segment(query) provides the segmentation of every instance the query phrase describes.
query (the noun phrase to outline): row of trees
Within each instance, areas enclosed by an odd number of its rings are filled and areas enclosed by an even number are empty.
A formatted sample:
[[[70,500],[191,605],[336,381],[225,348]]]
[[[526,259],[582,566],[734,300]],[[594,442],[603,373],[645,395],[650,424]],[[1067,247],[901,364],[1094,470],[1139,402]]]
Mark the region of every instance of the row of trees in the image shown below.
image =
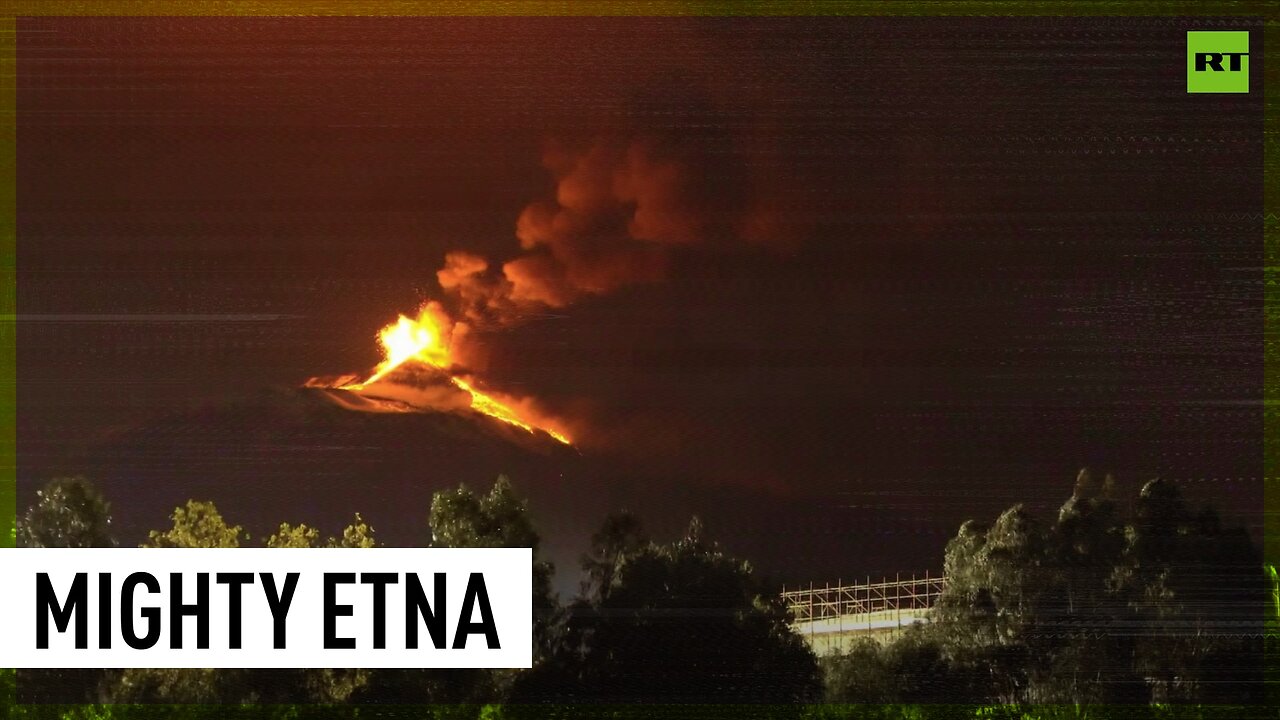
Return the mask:
[[[1172,484],[1158,480],[1147,483],[1132,501],[1117,496],[1112,477],[1099,482],[1082,470],[1074,492],[1051,522],[1042,522],[1017,505],[988,525],[966,522],[946,548],[945,567],[948,583],[926,626],[916,628],[888,647],[864,644],[827,664],[828,697],[838,701],[903,703],[946,702],[948,698],[981,698],[1006,705],[1091,705],[1159,707],[1170,704],[1254,704],[1263,702],[1264,642],[1271,586],[1253,543],[1243,529],[1225,527],[1213,510],[1193,511]]]
[[[201,703],[213,708],[262,702],[291,708],[414,706],[471,718],[484,713],[545,715],[549,708],[615,716],[623,708],[655,703],[748,704],[752,713],[866,716],[871,705],[895,716],[963,716],[1050,704],[1075,709],[1118,704],[1168,714],[1169,703],[1252,703],[1261,701],[1262,633],[1268,586],[1255,550],[1244,531],[1223,526],[1211,511],[1193,512],[1171,484],[1153,480],[1131,502],[1119,497],[1111,478],[1098,483],[1085,471],[1055,519],[1043,523],[1017,505],[988,526],[967,522],[945,550],[948,585],[929,622],[885,646],[868,641],[820,664],[794,630],[775,590],[761,585],[749,563],[726,555],[694,519],[684,537],[666,544],[650,540],[638,518],[623,512],[607,518],[582,559],[583,583],[578,598],[563,606],[551,589],[552,567],[539,552],[540,540],[523,502],[503,477],[485,494],[464,487],[435,494],[429,514],[430,545],[441,547],[530,547],[534,549],[535,661],[532,670],[224,670],[20,671],[19,698],[27,702],[132,703]],[[84,479],[61,479],[46,486],[18,522],[18,543],[32,547],[114,547],[109,503]],[[240,526],[229,524],[210,502],[191,501],[174,511],[169,528],[150,532],[146,547],[239,547],[254,541]],[[270,547],[375,547],[375,530],[357,514],[342,533],[326,538],[312,526],[284,524],[259,542]]]
[[[629,702],[726,700],[794,705],[822,698],[817,662],[801,638],[790,630],[782,603],[757,581],[749,564],[730,557],[704,538],[696,519],[685,537],[665,545],[649,541],[637,519],[625,512],[608,518],[583,560],[585,579],[582,596],[565,608],[552,591],[553,566],[539,554],[540,538],[523,503],[504,476],[485,494],[463,487],[435,494],[429,513],[430,545],[437,547],[533,547],[534,669],[526,672],[469,670],[231,670],[133,669],[121,671],[40,670],[19,672],[20,698],[28,702],[179,703],[225,704],[272,703],[434,704],[475,708],[506,701],[522,704],[589,701]],[[109,505],[87,480],[75,478],[50,482],[18,522],[18,544],[30,547],[114,547]],[[229,524],[211,502],[190,501],[172,513],[170,528],[151,531],[144,547],[235,548],[253,541],[241,526]],[[375,547],[375,532],[358,514],[339,536],[324,538],[316,528],[286,523],[260,542],[269,547]]]

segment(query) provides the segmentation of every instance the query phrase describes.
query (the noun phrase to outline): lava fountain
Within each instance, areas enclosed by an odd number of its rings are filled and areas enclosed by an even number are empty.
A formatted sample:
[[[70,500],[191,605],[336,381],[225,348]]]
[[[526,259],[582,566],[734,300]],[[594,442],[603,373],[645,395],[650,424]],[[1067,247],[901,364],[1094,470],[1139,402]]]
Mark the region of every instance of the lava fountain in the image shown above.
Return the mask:
[[[451,347],[454,325],[438,302],[427,302],[414,318],[401,314],[395,322],[383,328],[377,336],[385,356],[369,377],[361,381],[336,384],[337,389],[359,393],[407,363],[419,362],[440,370],[453,386],[464,393],[472,410],[532,433],[540,430],[565,445],[572,444],[567,436],[551,428],[535,424],[531,418],[493,396],[476,389],[474,380],[456,371],[451,359]],[[308,386],[330,386],[313,379]]]

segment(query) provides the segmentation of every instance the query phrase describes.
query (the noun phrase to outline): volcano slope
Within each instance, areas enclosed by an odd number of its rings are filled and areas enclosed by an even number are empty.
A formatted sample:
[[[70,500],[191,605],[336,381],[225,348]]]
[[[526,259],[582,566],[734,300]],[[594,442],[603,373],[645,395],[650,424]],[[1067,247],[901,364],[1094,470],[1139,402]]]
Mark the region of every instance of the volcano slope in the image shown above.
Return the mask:
[[[305,523],[327,530],[342,528],[357,511],[374,523],[383,541],[393,545],[422,545],[428,541],[427,519],[432,492],[463,483],[486,488],[501,472],[516,478],[524,493],[543,498],[579,458],[577,452],[542,433],[532,433],[463,408],[448,410],[421,410],[393,400],[380,400],[337,389],[275,387],[216,401],[204,402],[114,429],[69,451],[42,452],[40,437],[23,437],[22,490],[26,500],[43,480],[55,475],[82,474],[93,480],[111,500],[122,543],[145,536],[145,529],[163,527],[173,508],[189,499],[213,499],[229,521],[243,523],[252,534],[271,531],[278,522]]]
[[[169,513],[189,499],[214,501],[229,523],[243,525],[257,546],[283,522],[309,524],[327,534],[339,533],[357,511],[376,529],[378,541],[391,546],[420,546],[430,544],[428,520],[432,494],[462,484],[485,491],[500,473],[512,479],[543,539],[542,552],[557,565],[557,589],[566,597],[578,590],[578,561],[606,514],[625,508],[639,515],[655,540],[680,537],[694,513],[701,517],[711,537],[780,582],[795,583],[831,577],[936,569],[955,523],[906,511],[860,507],[823,495],[791,494],[713,482],[653,457],[644,462],[597,449],[577,449],[538,431],[531,432],[448,401],[450,391],[442,390],[437,410],[418,406],[439,381],[420,375],[394,392],[373,388],[358,393],[333,387],[268,387],[150,413],[72,445],[33,422],[19,428],[19,505],[26,508],[43,482],[61,475],[84,475],[98,485],[111,502],[117,536],[126,547],[143,541],[148,530],[167,528]]]

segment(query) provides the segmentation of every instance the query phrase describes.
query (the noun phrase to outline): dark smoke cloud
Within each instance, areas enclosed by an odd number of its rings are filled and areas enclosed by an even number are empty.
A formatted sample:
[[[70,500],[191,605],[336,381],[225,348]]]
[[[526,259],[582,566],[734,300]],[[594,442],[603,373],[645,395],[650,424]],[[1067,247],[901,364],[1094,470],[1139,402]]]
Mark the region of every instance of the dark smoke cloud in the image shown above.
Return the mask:
[[[626,108],[624,121],[615,116],[584,118],[548,131],[540,162],[549,180],[545,193],[527,203],[514,219],[515,252],[509,256],[473,248],[448,251],[436,277],[456,320],[451,353],[457,370],[471,377],[503,377],[515,327],[564,315],[556,311],[594,297],[599,310],[615,299],[640,293],[651,299],[670,298],[684,279],[709,263],[759,267],[772,276],[782,260],[795,260],[801,240],[814,235],[814,218],[831,216],[816,205],[839,201],[830,179],[849,180],[849,164],[833,146],[808,147],[806,133],[783,128],[754,100],[718,92],[707,78],[672,76],[617,103]],[[651,452],[661,435],[669,445],[685,442],[690,433],[675,430],[665,412],[653,421],[595,407],[612,391],[566,394],[508,377],[509,382],[483,388],[488,392],[517,387],[515,395],[498,393],[525,417],[568,434],[581,446],[610,447],[638,445]],[[648,307],[656,314],[680,314],[683,310],[658,300]],[[516,364],[527,369],[539,363],[526,355]],[[643,435],[641,444],[622,440],[635,434]],[[663,433],[642,429],[650,425],[663,427]]]
[[[763,245],[781,249],[788,245],[772,219],[777,203],[753,181],[744,161],[744,141],[720,130],[713,134],[691,130],[677,137],[637,132],[621,138],[599,138],[578,146],[550,143],[542,159],[554,182],[554,194],[527,205],[516,220],[515,231],[522,253],[498,266],[483,257],[466,251],[449,252],[437,277],[442,289],[454,296],[463,316],[477,324],[506,324],[528,314],[571,305],[584,297],[604,295],[625,286],[660,281],[667,276],[675,253],[689,246],[709,247],[731,252],[746,245]]]

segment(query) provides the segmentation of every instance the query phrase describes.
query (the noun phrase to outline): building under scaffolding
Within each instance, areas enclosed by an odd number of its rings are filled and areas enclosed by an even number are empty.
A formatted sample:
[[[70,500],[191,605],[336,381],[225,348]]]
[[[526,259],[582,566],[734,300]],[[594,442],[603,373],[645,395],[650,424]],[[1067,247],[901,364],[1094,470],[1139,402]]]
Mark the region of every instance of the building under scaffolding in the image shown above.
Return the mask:
[[[784,590],[782,597],[792,614],[792,627],[807,640],[816,654],[820,656],[841,653],[866,638],[887,644],[897,637],[910,625],[928,621],[930,611],[945,587],[947,578],[927,574],[923,577],[899,578],[873,583],[869,581],[863,584],[826,586]]]

